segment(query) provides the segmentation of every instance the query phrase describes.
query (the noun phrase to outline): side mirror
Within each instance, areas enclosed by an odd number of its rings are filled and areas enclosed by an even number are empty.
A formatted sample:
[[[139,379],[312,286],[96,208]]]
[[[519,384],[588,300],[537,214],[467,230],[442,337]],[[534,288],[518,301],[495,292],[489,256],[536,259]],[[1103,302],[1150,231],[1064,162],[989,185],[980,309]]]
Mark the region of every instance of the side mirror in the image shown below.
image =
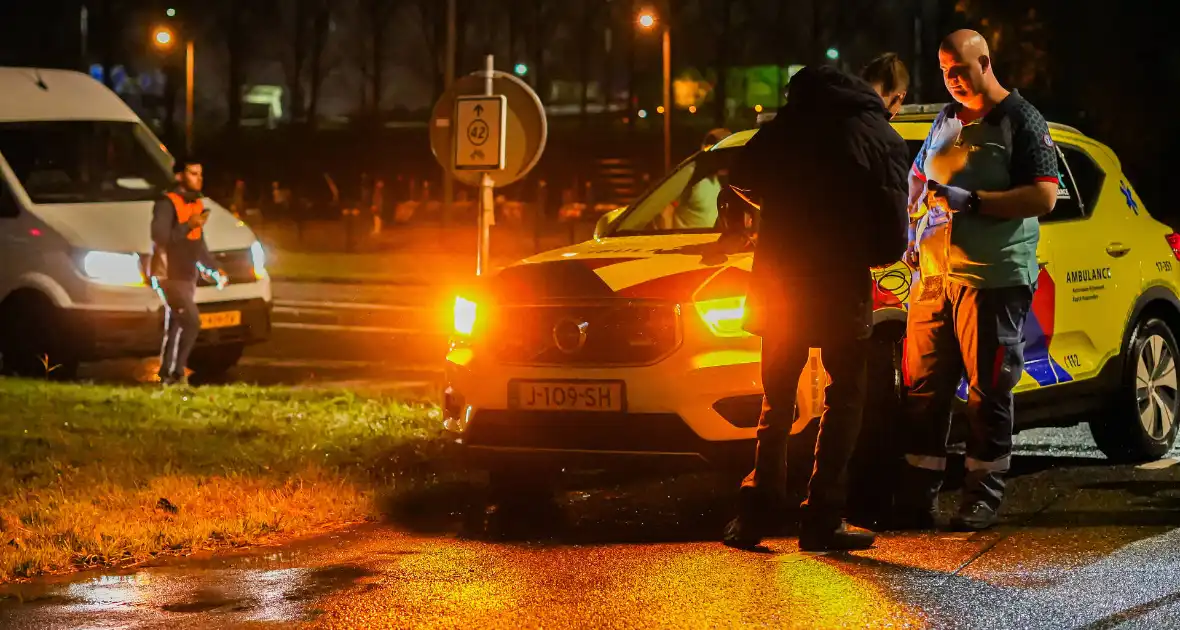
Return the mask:
[[[593,235],[594,240],[598,240],[607,236],[613,226],[614,222],[618,219],[626,208],[624,207],[613,210],[602,215],[596,224]]]

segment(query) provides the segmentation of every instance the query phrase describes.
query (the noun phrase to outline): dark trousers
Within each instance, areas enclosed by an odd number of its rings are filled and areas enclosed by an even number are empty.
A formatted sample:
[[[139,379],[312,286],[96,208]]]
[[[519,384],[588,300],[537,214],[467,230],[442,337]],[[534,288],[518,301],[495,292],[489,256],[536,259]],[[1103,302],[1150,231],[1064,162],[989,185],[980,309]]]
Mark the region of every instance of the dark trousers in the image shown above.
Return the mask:
[[[803,506],[806,516],[837,525],[844,512],[847,490],[847,466],[855,447],[860,428],[865,394],[868,341],[857,331],[850,331],[846,337],[834,336],[819,345],[823,364],[830,377],[830,382],[825,391],[826,408],[822,416],[815,451],[815,463]],[[800,376],[808,360],[809,344],[790,337],[789,331],[771,330],[763,337],[762,372],[765,395],[757,433],[758,440],[754,470],[743,480],[741,491],[743,511],[749,515],[769,516],[763,511],[779,503],[785,493],[786,457],[789,435],[795,417],[796,395]]]
[[[160,292],[166,304],[164,331],[159,375],[162,379],[182,377],[189,358],[200,332],[200,320],[198,307],[195,301],[196,280],[165,280],[160,283]]]
[[[932,300],[911,302],[907,324],[906,359],[911,385],[906,405],[906,463],[899,502],[902,508],[932,509],[946,466],[948,440],[956,391],[965,372],[969,386],[967,412],[970,430],[967,443],[964,506],[979,500],[998,510],[1004,491],[1003,475],[1009,470],[1014,420],[1013,390],[1023,375],[1023,326],[1032,303],[1034,287],[1021,286],[980,290],[955,283],[946,283],[942,295]]]

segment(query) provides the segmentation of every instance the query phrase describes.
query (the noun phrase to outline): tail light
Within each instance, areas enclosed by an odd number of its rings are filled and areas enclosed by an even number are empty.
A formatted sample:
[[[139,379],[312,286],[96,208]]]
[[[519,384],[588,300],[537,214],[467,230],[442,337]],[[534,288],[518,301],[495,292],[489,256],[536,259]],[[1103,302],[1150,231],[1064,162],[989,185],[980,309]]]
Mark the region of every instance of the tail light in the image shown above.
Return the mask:
[[[1180,234],[1175,233],[1171,233],[1166,236],[1166,239],[1171,248],[1175,258],[1180,262]]]

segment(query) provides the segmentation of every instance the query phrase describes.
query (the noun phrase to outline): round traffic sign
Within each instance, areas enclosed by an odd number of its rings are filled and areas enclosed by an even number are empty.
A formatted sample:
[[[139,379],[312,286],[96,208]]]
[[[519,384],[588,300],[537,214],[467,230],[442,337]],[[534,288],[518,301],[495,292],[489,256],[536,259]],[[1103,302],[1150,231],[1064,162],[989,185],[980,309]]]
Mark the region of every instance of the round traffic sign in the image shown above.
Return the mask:
[[[493,74],[493,94],[504,96],[506,101],[505,148],[504,170],[487,171],[495,187],[502,187],[515,182],[526,176],[541,158],[547,139],[547,121],[542,103],[534,91],[518,77],[496,70]],[[482,172],[456,169],[454,165],[455,132],[463,134],[471,144],[477,146],[485,143],[491,134],[486,122],[479,120],[468,124],[465,129],[456,130],[454,120],[457,98],[463,96],[477,96],[485,94],[485,79],[482,72],[458,78],[449,90],[444,93],[434,107],[429,130],[432,153],[444,169],[450,170],[458,181],[473,186],[479,186]]]

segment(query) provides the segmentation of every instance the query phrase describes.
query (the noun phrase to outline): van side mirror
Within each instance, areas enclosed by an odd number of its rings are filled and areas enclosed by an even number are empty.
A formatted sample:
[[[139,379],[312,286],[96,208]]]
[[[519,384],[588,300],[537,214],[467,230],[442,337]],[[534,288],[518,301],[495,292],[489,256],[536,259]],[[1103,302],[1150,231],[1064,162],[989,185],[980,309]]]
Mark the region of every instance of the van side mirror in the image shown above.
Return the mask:
[[[613,210],[602,215],[599,219],[595,227],[593,237],[596,241],[608,235],[612,228],[614,223],[622,214],[626,207]]]

